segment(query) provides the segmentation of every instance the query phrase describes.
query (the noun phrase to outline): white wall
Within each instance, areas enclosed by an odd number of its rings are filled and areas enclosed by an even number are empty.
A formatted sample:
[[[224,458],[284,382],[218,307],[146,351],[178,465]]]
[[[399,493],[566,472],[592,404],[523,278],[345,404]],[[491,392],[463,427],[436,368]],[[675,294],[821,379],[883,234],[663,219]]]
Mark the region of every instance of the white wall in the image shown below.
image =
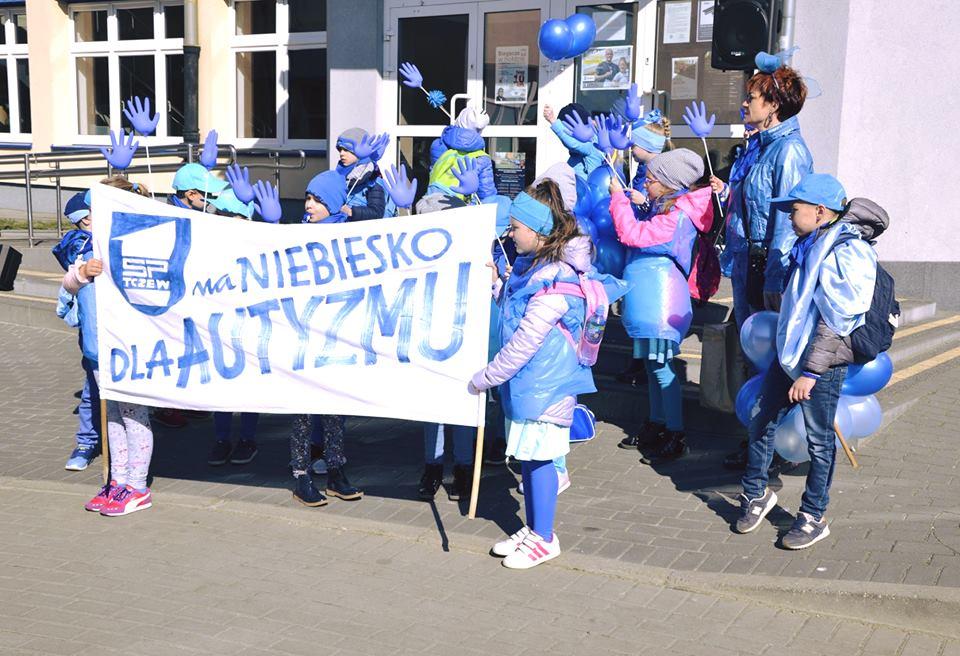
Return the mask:
[[[802,46],[793,63],[806,75],[816,78],[824,88],[824,97],[809,101],[801,114],[801,122],[818,171],[836,174],[851,196],[866,196],[880,203],[891,216],[891,227],[880,240],[877,248],[882,260],[939,262],[960,260],[960,210],[950,201],[958,185],[955,180],[960,142],[957,124],[960,119],[960,107],[951,102],[960,87],[960,68],[956,64],[960,50],[955,28],[960,24],[960,4],[951,0],[927,0],[906,3],[899,0],[798,0],[795,44]]]

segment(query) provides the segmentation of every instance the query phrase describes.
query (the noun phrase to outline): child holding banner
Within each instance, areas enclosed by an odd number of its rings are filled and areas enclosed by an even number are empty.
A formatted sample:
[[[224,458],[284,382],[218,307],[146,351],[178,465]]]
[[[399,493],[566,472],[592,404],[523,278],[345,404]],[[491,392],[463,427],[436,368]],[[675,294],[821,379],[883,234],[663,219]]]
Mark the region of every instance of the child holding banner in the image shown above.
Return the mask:
[[[552,460],[569,453],[569,433],[577,394],[595,391],[590,368],[580,364],[576,353],[558,327],[560,322],[576,337],[583,331],[585,308],[584,300],[562,294],[536,294],[559,280],[577,280],[577,274],[591,270],[591,241],[580,234],[574,216],[565,209],[561,190],[554,180],[547,179],[519,194],[511,206],[510,232],[519,254],[502,280],[494,269],[494,294],[499,298],[501,313],[500,330],[502,347],[488,366],[474,376],[469,387],[480,392],[500,385],[506,417],[507,453],[521,462],[525,495],[526,525],[510,537],[494,545],[492,553],[504,557],[503,566],[525,570],[560,555],[559,539],[553,532],[559,478]]]
[[[148,508],[152,505],[151,493],[146,483],[153,447],[153,437],[148,410],[145,406],[115,401],[107,401],[107,413],[111,479],[85,506],[86,510],[109,516],[121,516]],[[84,357],[98,364],[96,299],[93,281],[103,270],[102,261],[93,257],[91,250],[71,265],[63,279],[63,287],[69,292],[76,295],[82,332],[82,346]],[[119,175],[100,181],[105,184],[146,197],[150,195],[143,185],[132,183]],[[93,374],[99,384],[99,373],[96,367]]]

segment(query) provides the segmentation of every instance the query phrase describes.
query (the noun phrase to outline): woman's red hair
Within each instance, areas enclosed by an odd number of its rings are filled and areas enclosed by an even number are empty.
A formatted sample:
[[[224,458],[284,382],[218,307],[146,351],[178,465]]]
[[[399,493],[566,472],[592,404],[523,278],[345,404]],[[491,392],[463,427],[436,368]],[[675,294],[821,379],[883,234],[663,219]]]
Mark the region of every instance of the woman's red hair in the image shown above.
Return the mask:
[[[807,87],[796,70],[786,66],[781,66],[771,74],[760,72],[753,75],[747,83],[747,93],[757,92],[766,102],[778,104],[777,116],[780,121],[784,121],[794,116],[800,112],[804,104],[807,94]]]

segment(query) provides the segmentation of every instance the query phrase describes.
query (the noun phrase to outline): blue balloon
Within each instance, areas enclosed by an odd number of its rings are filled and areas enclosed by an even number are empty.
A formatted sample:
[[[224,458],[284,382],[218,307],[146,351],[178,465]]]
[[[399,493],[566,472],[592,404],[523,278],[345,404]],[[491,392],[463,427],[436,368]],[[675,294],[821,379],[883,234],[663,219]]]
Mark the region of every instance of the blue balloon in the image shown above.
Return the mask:
[[[838,405],[838,414],[842,408],[850,414],[850,434],[844,437],[856,439],[867,437],[877,431],[881,426],[883,417],[882,408],[874,395],[862,397],[841,395]]]
[[[575,176],[577,197],[577,201],[573,209],[573,213],[579,217],[588,217],[593,205],[593,198],[590,189],[586,180],[578,176]]]
[[[592,18],[584,14],[575,13],[567,18],[565,21],[572,35],[571,45],[567,53],[568,58],[575,57],[583,53],[592,45],[596,35],[596,26]]]
[[[577,222],[581,233],[589,237],[594,244],[596,244],[599,238],[598,232],[596,227],[589,218],[581,216],[577,216]]]
[[[746,320],[741,328],[740,335],[741,346],[744,354],[760,371],[765,371],[776,358],[776,341],[778,314],[770,311],[762,311],[752,315]]]
[[[786,460],[797,463],[810,461],[806,428],[801,405],[796,403],[776,427],[774,441],[774,449]],[[846,439],[851,432],[851,419],[849,413],[838,410],[835,419],[837,426]],[[837,438],[834,445],[838,449],[842,448]],[[853,440],[847,439],[848,444],[852,447],[856,444]]]
[[[590,214],[590,219],[597,231],[598,235],[602,238],[617,240],[616,229],[610,211],[610,196],[598,199]]]
[[[558,61],[567,58],[572,43],[573,35],[565,21],[557,19],[550,19],[543,23],[539,32],[538,42],[541,51],[549,60]]]
[[[759,409],[757,405],[762,387],[764,374],[762,373],[754,376],[744,383],[737,395],[735,406],[737,419],[748,428],[753,417]]]
[[[873,361],[860,365],[854,364],[849,366],[846,377],[841,388],[841,394],[856,396],[867,396],[879,392],[889,381],[893,373],[893,364],[886,352],[882,352]]]
[[[598,200],[605,197],[609,198],[610,194],[609,190],[612,173],[608,166],[604,165],[599,167],[590,173],[587,180],[587,185],[589,188],[592,196],[591,207],[595,206]]]
[[[622,245],[615,239],[606,238],[601,236],[596,243],[596,258],[594,263],[599,273],[609,274],[618,277],[622,276],[623,270],[625,263],[625,251]]]

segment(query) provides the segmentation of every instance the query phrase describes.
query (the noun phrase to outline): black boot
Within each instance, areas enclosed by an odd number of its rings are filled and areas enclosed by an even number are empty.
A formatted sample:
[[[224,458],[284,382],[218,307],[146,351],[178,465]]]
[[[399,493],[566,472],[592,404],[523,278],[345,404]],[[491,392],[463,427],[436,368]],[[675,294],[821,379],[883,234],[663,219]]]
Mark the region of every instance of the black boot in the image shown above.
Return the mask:
[[[618,447],[625,449],[638,449],[647,447],[663,441],[666,429],[665,424],[645,420],[639,431],[636,435],[629,436],[620,441]]]
[[[453,481],[448,493],[448,498],[452,501],[456,501],[469,498],[471,490],[473,465],[455,465],[453,474]]]
[[[649,465],[675,460],[688,453],[688,448],[685,442],[685,434],[681,431],[667,431],[665,441],[657,448],[653,452],[650,456],[645,456],[640,459],[641,463]]]
[[[295,486],[293,492],[294,499],[307,506],[312,507],[318,507],[328,504],[327,498],[317,490],[309,474],[301,474],[295,478]]]
[[[326,494],[332,496],[337,497],[343,500],[351,501],[361,499],[363,495],[363,491],[351,485],[343,469],[330,467],[327,473],[327,479]]]
[[[432,500],[441,486],[443,477],[443,464],[427,464],[422,475],[418,492],[419,497],[424,500]]]

